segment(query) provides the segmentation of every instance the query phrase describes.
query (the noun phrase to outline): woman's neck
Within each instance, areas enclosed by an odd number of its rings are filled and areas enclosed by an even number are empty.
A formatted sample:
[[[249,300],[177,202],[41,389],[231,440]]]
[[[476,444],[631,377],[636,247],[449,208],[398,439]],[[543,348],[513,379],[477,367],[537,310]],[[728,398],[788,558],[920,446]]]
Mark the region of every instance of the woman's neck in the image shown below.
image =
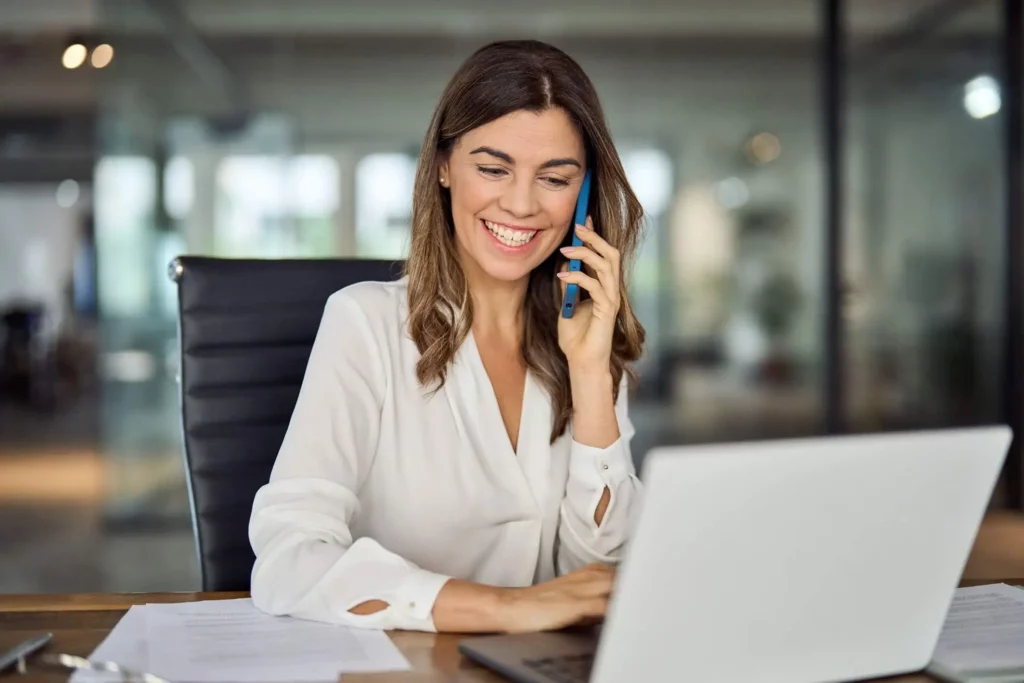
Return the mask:
[[[491,277],[478,268],[464,268],[473,308],[473,329],[475,334],[491,337],[497,335],[509,341],[517,342],[521,335],[523,324],[523,309],[528,287],[529,277],[510,282],[496,279]]]

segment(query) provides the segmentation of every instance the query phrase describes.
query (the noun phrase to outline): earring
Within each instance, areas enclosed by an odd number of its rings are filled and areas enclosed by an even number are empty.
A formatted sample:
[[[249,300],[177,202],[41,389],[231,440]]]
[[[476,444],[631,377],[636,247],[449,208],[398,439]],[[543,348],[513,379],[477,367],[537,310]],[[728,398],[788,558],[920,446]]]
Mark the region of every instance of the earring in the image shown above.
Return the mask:
[[[442,176],[440,179],[440,182],[442,186],[447,187],[447,182],[446,178]]]

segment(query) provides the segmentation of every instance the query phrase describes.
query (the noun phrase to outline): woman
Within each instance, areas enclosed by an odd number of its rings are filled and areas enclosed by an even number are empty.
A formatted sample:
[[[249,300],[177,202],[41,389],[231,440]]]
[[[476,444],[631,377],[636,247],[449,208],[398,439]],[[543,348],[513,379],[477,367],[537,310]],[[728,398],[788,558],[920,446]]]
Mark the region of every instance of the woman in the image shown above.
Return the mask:
[[[543,42],[515,41],[484,46],[461,67],[445,90],[426,136],[415,183],[411,253],[405,278],[395,283],[360,283],[335,293],[327,304],[294,413],[269,483],[256,495],[249,531],[256,558],[252,579],[252,599],[266,612],[374,628],[458,632],[547,630],[603,617],[617,562],[640,491],[628,445],[633,432],[626,406],[628,366],[640,356],[644,334],[626,299],[622,269],[637,245],[642,215],[612,144],[594,88],[574,60]],[[569,248],[576,199],[586,167],[592,169],[591,219],[576,229],[585,247]],[[588,294],[570,320],[559,316],[565,283],[575,283]],[[567,273],[566,258],[580,258],[587,272]]]

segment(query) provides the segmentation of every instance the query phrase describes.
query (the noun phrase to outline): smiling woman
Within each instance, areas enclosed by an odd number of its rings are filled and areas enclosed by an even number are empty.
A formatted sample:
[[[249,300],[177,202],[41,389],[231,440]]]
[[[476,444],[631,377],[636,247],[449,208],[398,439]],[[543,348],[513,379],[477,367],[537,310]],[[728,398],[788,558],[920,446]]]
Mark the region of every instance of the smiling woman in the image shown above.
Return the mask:
[[[603,618],[615,571],[640,492],[629,445],[633,434],[626,398],[630,364],[640,356],[644,334],[626,298],[625,270],[637,245],[642,214],[607,130],[594,87],[575,61],[553,46],[531,41],[493,43],[471,56],[448,85],[426,134],[415,180],[412,245],[405,278],[393,283],[361,283],[331,296],[312,352],[305,381],[269,483],[256,495],[249,534],[257,557],[252,578],[252,599],[267,612],[369,627],[467,632],[544,630]],[[587,169],[594,179],[587,225],[572,225],[576,200]],[[569,282],[588,294],[569,319],[559,316],[561,296]],[[581,260],[586,271],[565,272],[568,258]],[[573,230],[584,246],[570,247]]]
[[[536,41],[510,41],[489,45],[472,56],[453,77],[439,103],[424,140],[415,186],[412,246],[408,267],[409,279],[410,333],[423,355],[416,368],[422,384],[444,383],[445,369],[472,325],[475,299],[465,291],[492,292],[501,301],[522,301],[523,337],[519,353],[555,402],[552,439],[563,433],[573,413],[568,369],[559,347],[557,327],[549,312],[558,309],[560,292],[555,274],[564,262],[554,249],[569,246],[573,209],[587,166],[593,167],[595,189],[590,212],[601,239],[617,252],[620,263],[630,264],[641,236],[642,209],[628,182],[605,121],[599,98],[588,76],[577,63],[558,49]],[[630,363],[639,358],[644,336],[627,297],[620,296],[611,362],[614,384],[617,388]],[[530,231],[529,249],[509,252],[500,241],[503,231],[506,240]],[[620,269],[616,283],[607,284],[617,292],[625,292],[626,269]],[[517,297],[504,290],[510,282],[527,288],[526,297]],[[593,297],[593,278],[581,287]],[[466,284],[480,278],[489,282],[477,288]],[[443,321],[461,321],[454,329]]]
[[[534,116],[541,121],[523,120],[523,114],[518,112],[483,127],[482,134],[498,138],[507,136],[518,127],[528,127],[532,125],[541,131],[562,129],[563,139],[571,140],[577,136],[561,110],[548,110]],[[499,244],[511,248],[520,248],[521,253],[528,244],[538,247],[541,243],[533,240],[545,227],[532,227],[482,218],[481,223],[496,239]],[[481,146],[472,150],[469,155],[484,155],[491,158],[489,166],[486,160],[477,160],[475,168],[481,176],[495,180],[511,178],[517,166],[516,161],[507,153],[493,147]],[[550,169],[561,170],[561,176],[553,170],[543,181],[553,189],[564,189],[570,186],[570,177],[577,175],[583,164],[576,158],[556,159],[545,161],[536,166],[538,172]],[[527,182],[533,182],[533,173],[528,164],[521,164],[519,168],[520,174],[529,176]],[[499,200],[500,187],[481,187],[483,195],[491,194]],[[498,205],[494,213],[506,212],[515,219],[514,207],[502,207]],[[446,163],[442,175],[442,184],[448,188],[449,163]],[[470,143],[466,140],[459,144],[460,148]],[[566,178],[566,168],[572,175]],[[525,211],[529,213],[531,208],[527,207]],[[477,197],[482,201],[487,197]]]
[[[460,201],[452,206],[456,240],[464,265],[467,258],[490,275],[501,280],[517,280],[528,274],[564,240],[569,228],[582,174],[584,155],[582,141],[565,112],[560,109],[548,109],[540,113],[516,112],[469,132],[453,149],[448,160],[441,165],[442,184],[452,190]],[[499,147],[474,144],[485,139],[503,147],[524,147],[521,140],[530,140],[526,158],[515,159]],[[573,155],[562,158],[549,156],[558,153]]]

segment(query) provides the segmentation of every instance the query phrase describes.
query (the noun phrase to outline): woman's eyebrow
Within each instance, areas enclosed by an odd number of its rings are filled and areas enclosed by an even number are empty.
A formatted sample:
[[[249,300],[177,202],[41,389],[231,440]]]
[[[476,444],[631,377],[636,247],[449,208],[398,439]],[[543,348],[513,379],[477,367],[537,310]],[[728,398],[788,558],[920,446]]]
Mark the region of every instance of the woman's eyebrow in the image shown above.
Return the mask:
[[[516,163],[510,154],[497,149],[486,146],[481,146],[471,151],[470,154],[486,154],[494,157],[513,165]],[[573,166],[577,168],[581,168],[580,162],[573,158],[568,157],[564,158],[557,158],[549,160],[541,164],[540,168],[543,169],[561,166]]]
[[[509,154],[488,146],[480,146],[469,153],[472,154],[486,154],[495,157],[508,163],[514,165],[514,160]]]

